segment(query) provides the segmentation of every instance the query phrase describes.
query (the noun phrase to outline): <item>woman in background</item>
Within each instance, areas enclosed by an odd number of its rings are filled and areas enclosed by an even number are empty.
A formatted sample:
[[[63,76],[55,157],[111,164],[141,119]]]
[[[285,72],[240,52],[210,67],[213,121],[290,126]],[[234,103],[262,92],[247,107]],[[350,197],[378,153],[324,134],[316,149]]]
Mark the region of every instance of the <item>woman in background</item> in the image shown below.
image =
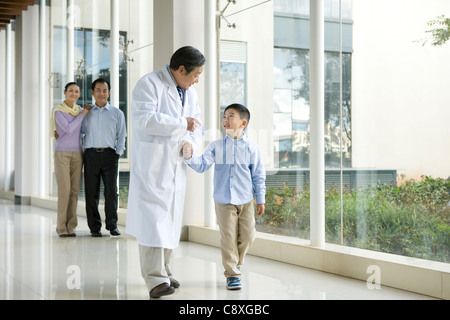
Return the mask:
[[[78,223],[76,213],[83,162],[83,156],[80,131],[84,116],[90,111],[86,108],[84,109],[75,103],[80,96],[80,89],[76,82],[70,82],[66,84],[64,92],[66,98],[61,104],[53,108],[51,115],[50,128],[50,136],[55,137],[54,160],[54,167],[58,191],[57,221],[56,230],[57,234],[61,237],[76,237],[75,231]]]

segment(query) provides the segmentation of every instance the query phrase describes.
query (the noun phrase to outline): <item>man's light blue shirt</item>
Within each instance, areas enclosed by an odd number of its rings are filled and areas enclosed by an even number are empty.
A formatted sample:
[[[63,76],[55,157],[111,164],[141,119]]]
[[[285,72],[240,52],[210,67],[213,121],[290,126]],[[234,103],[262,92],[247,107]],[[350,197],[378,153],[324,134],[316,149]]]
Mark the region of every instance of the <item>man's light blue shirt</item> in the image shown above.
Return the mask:
[[[83,143],[83,149],[94,148],[111,148],[115,150],[118,155],[121,155],[125,149],[126,129],[125,118],[123,112],[119,109],[114,107],[108,103],[104,107],[100,108],[95,104],[85,117],[82,124],[81,131],[82,136],[84,136]]]
[[[243,205],[256,198],[257,204],[264,204],[266,188],[265,183],[266,175],[259,149],[257,145],[249,141],[245,135],[239,139],[233,139],[226,134],[225,138],[212,142],[207,148],[202,156],[198,157],[193,157],[186,162],[191,168],[200,173],[205,172],[215,163],[214,176],[214,198],[218,203],[225,204]]]

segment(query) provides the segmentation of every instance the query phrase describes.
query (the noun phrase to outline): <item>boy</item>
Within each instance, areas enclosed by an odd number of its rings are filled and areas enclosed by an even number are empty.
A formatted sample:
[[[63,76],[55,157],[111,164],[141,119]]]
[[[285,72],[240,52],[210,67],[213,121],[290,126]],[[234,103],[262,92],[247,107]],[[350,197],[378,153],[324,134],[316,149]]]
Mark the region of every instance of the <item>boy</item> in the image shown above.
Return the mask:
[[[265,208],[265,171],[260,154],[259,148],[244,135],[244,130],[250,121],[250,113],[247,108],[239,104],[232,104],[225,109],[222,122],[222,126],[226,134],[224,138],[213,142],[209,145],[201,157],[192,157],[192,149],[187,146],[183,147],[183,155],[188,165],[199,173],[205,172],[215,163],[214,180],[214,191],[215,209],[221,235],[221,244],[222,262],[225,269],[224,275],[227,279],[227,289],[233,290],[241,289],[241,277],[240,266],[244,263],[244,258],[255,238],[254,198],[256,197],[257,209],[257,214],[262,215]]]

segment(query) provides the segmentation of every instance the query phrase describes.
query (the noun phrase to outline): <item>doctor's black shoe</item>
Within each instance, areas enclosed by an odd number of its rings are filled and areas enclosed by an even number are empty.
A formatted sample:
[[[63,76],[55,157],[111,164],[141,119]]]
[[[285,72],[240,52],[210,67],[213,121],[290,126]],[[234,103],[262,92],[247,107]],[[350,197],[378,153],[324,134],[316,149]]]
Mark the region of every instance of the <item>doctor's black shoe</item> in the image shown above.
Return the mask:
[[[93,231],[92,233],[91,231],[91,236],[94,237],[102,237],[102,235],[100,231]]]
[[[153,298],[158,298],[165,295],[170,295],[174,293],[175,291],[175,289],[171,286],[165,282],[153,288],[150,292],[150,297]]]
[[[176,280],[174,278],[170,278],[170,286],[174,287],[175,289],[180,287],[180,283]]]

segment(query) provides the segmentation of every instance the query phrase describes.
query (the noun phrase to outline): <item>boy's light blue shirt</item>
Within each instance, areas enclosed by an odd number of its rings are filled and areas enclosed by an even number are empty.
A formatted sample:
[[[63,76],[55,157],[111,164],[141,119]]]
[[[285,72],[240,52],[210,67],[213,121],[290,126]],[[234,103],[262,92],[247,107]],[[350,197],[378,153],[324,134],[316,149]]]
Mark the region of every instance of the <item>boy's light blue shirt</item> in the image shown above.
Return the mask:
[[[257,204],[264,204],[266,188],[265,183],[266,175],[259,149],[257,145],[249,141],[245,135],[239,139],[233,139],[226,134],[225,138],[212,142],[207,148],[202,156],[198,157],[193,157],[186,162],[191,168],[200,173],[205,172],[215,163],[214,180],[214,198],[218,203],[225,204],[243,205],[256,198]]]
[[[120,155],[125,151],[126,127],[125,120],[123,112],[119,109],[114,107],[108,103],[102,109],[95,105],[93,107],[85,117],[82,124],[81,131],[82,137],[84,134],[83,147],[84,149],[93,148],[110,148],[115,149],[117,154]]]

